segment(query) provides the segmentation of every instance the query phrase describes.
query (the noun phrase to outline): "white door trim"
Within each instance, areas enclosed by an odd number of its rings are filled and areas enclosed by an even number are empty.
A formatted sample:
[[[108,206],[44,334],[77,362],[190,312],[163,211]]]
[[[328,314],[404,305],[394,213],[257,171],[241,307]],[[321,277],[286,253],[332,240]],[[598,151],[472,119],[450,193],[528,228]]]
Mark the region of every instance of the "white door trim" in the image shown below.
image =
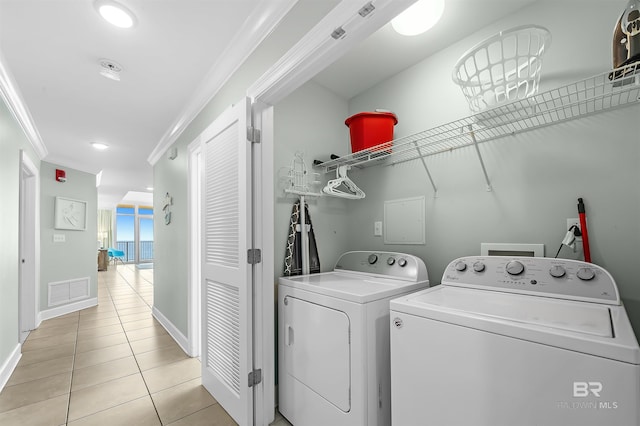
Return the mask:
[[[19,254],[20,258],[19,279],[19,329],[20,341],[23,342],[29,331],[35,329],[38,325],[40,269],[40,208],[39,204],[40,194],[40,187],[39,170],[26,153],[21,150],[20,155],[20,238],[20,245]]]
[[[388,22],[417,0],[385,0],[363,1],[343,0],[333,9],[312,29],[259,78],[248,90],[247,94],[251,99],[270,105],[274,105],[317,74],[322,70]],[[367,3],[372,3],[376,9],[365,17],[360,16],[359,12]],[[345,35],[339,39],[333,39],[331,35],[339,26],[345,31]]]
[[[188,237],[188,257],[189,261],[188,276],[189,289],[188,298],[188,328],[189,356],[194,357],[200,356],[201,344],[201,258],[202,236],[201,205],[202,200],[201,181],[201,160],[202,146],[201,137],[199,136],[187,146],[188,158],[188,195],[187,193],[189,226]]]
[[[275,303],[274,260],[274,238],[273,234],[274,208],[274,119],[273,106],[309,80],[324,68],[374,32],[416,0],[374,0],[375,11],[364,19],[357,13],[367,1],[358,2],[343,0],[247,90],[247,95],[254,103],[253,118],[260,121],[253,124],[261,130],[261,142],[254,159],[255,178],[260,177],[260,182],[255,182],[255,211],[260,213],[254,217],[254,229],[255,247],[262,248],[262,262],[255,269],[255,334],[259,335],[254,342],[255,368],[263,368],[263,383],[255,388],[255,411],[254,424],[266,426],[273,421],[275,410],[275,354],[274,307]],[[330,35],[337,27],[341,27],[348,33],[345,38],[335,40]]]
[[[274,317],[275,291],[273,279],[274,275],[274,226],[274,189],[273,180],[274,172],[273,161],[274,143],[273,120],[273,106],[254,102],[252,109],[253,126],[261,130],[261,140],[259,144],[253,144],[253,200],[254,204],[253,217],[253,230],[254,246],[262,250],[262,261],[254,267],[254,288],[253,292],[254,318],[254,369],[262,369],[262,382],[254,388],[254,425],[268,425],[275,420],[275,326]]]

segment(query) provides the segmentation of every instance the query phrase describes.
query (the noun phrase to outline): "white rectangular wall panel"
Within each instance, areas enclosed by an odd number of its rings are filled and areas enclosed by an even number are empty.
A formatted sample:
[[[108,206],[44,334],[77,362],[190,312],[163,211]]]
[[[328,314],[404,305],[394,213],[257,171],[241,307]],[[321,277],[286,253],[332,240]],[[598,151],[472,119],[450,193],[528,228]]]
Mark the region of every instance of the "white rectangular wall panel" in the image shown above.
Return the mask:
[[[425,196],[410,198],[384,201],[384,244],[425,244]]]

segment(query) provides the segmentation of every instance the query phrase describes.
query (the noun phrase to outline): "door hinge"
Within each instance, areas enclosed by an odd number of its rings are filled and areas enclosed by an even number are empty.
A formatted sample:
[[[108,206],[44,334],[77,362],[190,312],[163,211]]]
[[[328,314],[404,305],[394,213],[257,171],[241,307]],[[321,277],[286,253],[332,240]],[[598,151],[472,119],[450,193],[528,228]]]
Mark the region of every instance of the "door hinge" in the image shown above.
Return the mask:
[[[262,379],[262,369],[258,369],[248,373],[248,386],[251,387],[261,383]]]
[[[261,137],[260,130],[255,128],[251,126],[247,126],[247,140],[253,143],[260,143],[261,141]]]
[[[248,263],[252,265],[257,264],[261,262],[261,249],[249,249],[247,253],[247,255]]]

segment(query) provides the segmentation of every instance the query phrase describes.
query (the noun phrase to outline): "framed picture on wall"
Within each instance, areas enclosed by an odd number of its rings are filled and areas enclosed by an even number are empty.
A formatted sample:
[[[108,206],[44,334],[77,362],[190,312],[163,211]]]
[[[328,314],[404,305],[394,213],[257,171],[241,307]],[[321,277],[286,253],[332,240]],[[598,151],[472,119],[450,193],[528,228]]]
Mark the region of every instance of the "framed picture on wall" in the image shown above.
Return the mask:
[[[76,200],[62,197],[55,197],[55,210],[54,227],[55,229],[76,230],[86,230],[87,216],[87,201]]]

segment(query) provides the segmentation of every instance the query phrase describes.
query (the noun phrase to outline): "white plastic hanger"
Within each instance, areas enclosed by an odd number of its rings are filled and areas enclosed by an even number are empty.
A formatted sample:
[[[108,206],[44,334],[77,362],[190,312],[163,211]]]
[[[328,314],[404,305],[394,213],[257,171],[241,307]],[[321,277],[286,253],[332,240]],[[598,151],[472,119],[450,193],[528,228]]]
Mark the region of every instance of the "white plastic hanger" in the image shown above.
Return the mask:
[[[344,165],[346,166],[339,166],[336,171],[337,177],[336,179],[329,180],[327,184],[322,190],[325,194],[337,197],[351,199],[361,199],[365,197],[365,193],[352,181],[347,177],[347,172],[351,167]]]

